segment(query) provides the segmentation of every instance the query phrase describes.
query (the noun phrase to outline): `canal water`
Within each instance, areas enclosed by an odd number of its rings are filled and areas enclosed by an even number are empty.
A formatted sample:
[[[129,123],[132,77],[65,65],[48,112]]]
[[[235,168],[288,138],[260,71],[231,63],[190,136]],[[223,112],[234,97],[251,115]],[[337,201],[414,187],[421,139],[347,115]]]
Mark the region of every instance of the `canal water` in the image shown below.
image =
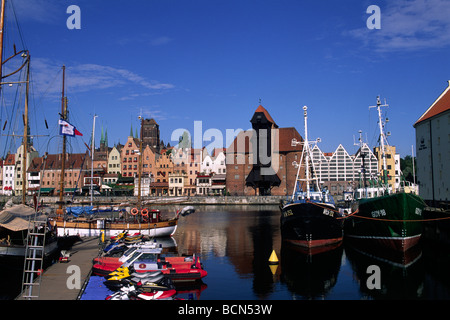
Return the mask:
[[[410,299],[429,300],[450,299],[450,248],[424,241],[410,254],[403,256],[386,256],[385,254],[366,250],[345,242],[341,247],[327,252],[310,255],[282,243],[279,222],[280,213],[278,207],[262,206],[197,206],[194,214],[180,218],[178,228],[173,238],[164,244],[173,255],[187,255],[198,254],[208,275],[200,282],[192,286],[177,286],[180,298],[206,300],[345,300]],[[0,296],[4,299],[14,299],[16,285],[20,287],[21,273],[10,266],[0,265],[0,275],[3,274]],[[103,300],[110,292],[103,286],[103,278],[92,276],[81,300]],[[272,251],[276,253],[279,263],[271,266],[268,261]]]

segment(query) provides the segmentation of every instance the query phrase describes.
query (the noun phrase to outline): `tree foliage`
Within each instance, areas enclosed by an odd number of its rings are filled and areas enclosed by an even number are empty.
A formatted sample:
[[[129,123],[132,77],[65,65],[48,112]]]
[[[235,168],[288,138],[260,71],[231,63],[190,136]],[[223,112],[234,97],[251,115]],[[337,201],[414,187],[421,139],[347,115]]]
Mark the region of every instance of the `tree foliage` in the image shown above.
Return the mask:
[[[408,155],[403,158],[400,159],[400,168],[402,172],[405,179],[406,180],[412,182],[414,181],[413,171],[413,160],[412,156]],[[417,174],[417,167],[415,162],[414,164],[415,164],[414,168],[416,172],[414,173]],[[414,161],[416,161],[415,158]]]

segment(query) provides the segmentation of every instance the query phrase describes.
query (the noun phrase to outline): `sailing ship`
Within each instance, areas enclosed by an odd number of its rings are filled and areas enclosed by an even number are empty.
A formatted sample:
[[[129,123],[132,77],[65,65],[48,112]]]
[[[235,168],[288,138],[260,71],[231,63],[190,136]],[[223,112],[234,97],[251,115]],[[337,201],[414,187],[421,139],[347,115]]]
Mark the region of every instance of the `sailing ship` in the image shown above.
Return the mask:
[[[356,190],[352,210],[355,214],[349,216],[345,223],[345,236],[350,239],[354,239],[359,245],[363,245],[367,247],[384,248],[388,248],[400,252],[404,252],[413,247],[419,242],[422,231],[422,212],[425,206],[425,202],[409,188],[401,188],[395,193],[388,183],[388,179],[386,157],[386,146],[388,145],[384,128],[385,123],[382,118],[381,112],[381,108],[387,106],[386,104],[382,105],[378,96],[376,106],[378,113],[378,121],[380,133],[380,151],[382,163],[381,175],[378,179],[379,186],[367,188],[365,184],[360,188]]]
[[[91,205],[83,216],[76,214],[68,214],[75,211],[67,208],[65,211],[62,207],[63,202],[64,170],[64,162],[62,168],[60,194],[60,206],[57,212],[57,217],[52,221],[60,237],[71,236],[99,236],[106,233],[110,236],[116,236],[122,232],[126,231],[130,234],[138,233],[150,237],[168,237],[173,235],[177,228],[180,213],[192,212],[196,210],[192,207],[177,211],[173,218],[163,218],[159,210],[144,208],[141,203],[142,151],[142,143],[140,143],[139,158],[139,171],[138,194],[136,207],[132,208],[129,212],[121,210],[115,217],[111,218],[106,217],[107,213],[104,212],[99,216],[95,218],[90,214],[92,208],[93,194],[93,170],[94,133],[92,137],[91,160],[91,180],[90,185]],[[67,100],[64,96],[64,80],[65,74],[63,66],[62,112],[63,120],[67,120],[65,117],[67,113]],[[65,158],[64,152],[65,138],[63,141],[63,152],[62,159]],[[93,133],[95,130],[95,120],[96,116],[94,116],[93,127]],[[141,131],[141,137],[140,141],[142,141],[142,128]]]
[[[0,88],[2,96],[2,101],[5,101],[5,90],[4,85],[12,86],[25,84],[25,88],[24,111],[22,116],[23,122],[23,133],[22,144],[18,151],[20,160],[16,162],[16,170],[19,170],[17,176],[20,180],[21,190],[16,189],[16,191],[21,191],[21,204],[13,204],[13,198],[11,198],[0,213],[0,257],[15,257],[23,260],[26,256],[29,242],[31,238],[30,234],[38,232],[42,236],[34,245],[35,247],[39,246],[40,249],[36,249],[34,254],[36,258],[44,258],[54,253],[57,249],[57,239],[55,230],[48,222],[48,217],[38,211],[37,202],[32,206],[27,205],[26,201],[27,189],[27,163],[31,147],[30,143],[29,110],[30,68],[31,59],[29,51],[25,49],[18,51],[14,44],[14,53],[9,57],[3,60],[3,43],[5,20],[6,4],[6,0],[1,0],[0,29]],[[17,68],[8,68],[11,72],[5,75],[3,73],[3,65],[7,62],[19,64]],[[8,80],[12,75],[16,75],[16,79]],[[35,225],[39,225],[39,230],[35,230]],[[3,126],[3,130],[6,128],[7,120]],[[12,182],[20,182],[18,180]]]
[[[281,216],[280,220],[281,228],[281,233],[283,241],[299,246],[310,251],[309,253],[313,254],[332,249],[341,245],[343,238],[343,216],[336,207],[333,198],[327,189],[319,189],[319,180],[313,169],[311,149],[308,139],[307,118],[307,107],[303,106],[305,134],[303,142],[299,142],[294,139],[291,144],[295,145],[299,144],[303,145],[300,163],[297,171],[294,190],[290,199],[281,206]],[[304,165],[305,179],[300,178],[303,159],[305,163]],[[303,182],[306,190],[303,190],[302,183]],[[318,138],[314,143],[321,142]]]

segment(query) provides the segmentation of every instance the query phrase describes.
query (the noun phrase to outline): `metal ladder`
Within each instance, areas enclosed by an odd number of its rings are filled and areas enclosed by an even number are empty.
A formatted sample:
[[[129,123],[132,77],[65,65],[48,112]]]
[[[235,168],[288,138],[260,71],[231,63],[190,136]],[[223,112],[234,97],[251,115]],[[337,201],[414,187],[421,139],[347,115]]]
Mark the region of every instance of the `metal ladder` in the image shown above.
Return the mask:
[[[26,240],[26,246],[24,266],[22,285],[22,298],[30,300],[34,298],[39,298],[40,287],[42,276],[45,248],[45,244],[47,228],[47,216],[44,219],[38,220],[35,216],[32,220],[30,217],[30,225]]]

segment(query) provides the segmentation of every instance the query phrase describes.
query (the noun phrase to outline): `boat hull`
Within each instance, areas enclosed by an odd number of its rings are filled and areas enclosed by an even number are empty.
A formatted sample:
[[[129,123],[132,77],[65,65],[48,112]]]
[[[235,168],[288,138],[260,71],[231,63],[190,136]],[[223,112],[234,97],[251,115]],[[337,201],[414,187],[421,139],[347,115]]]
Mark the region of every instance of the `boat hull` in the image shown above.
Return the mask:
[[[62,237],[67,235],[69,236],[78,235],[82,237],[87,236],[99,236],[103,233],[105,233],[112,237],[112,236],[116,236],[126,230],[131,234],[135,233],[139,233],[145,236],[156,237],[165,237],[172,236],[177,229],[178,219],[167,220],[154,223],[128,223],[124,222],[106,223],[105,225],[105,220],[95,220],[87,222],[81,221],[82,222],[72,221],[55,221],[54,224],[57,228],[58,236]]]
[[[388,248],[392,250],[401,252],[406,251],[417,245],[421,237],[422,231],[422,212],[425,204],[421,198],[411,193],[398,193],[374,198],[362,199],[358,201],[354,204],[353,211],[358,210],[356,214],[348,218],[345,224],[345,236],[369,247],[377,247]]]
[[[18,257],[25,258],[26,246],[24,245],[0,245],[0,257]],[[58,248],[57,241],[53,241],[45,245],[44,252],[44,256],[48,256],[55,252]],[[38,256],[40,256],[39,252],[42,252],[38,250],[37,251]]]
[[[327,247],[331,249],[341,245],[343,238],[343,220],[333,206],[326,204],[304,203],[292,203],[284,206],[281,210],[281,217],[280,222],[282,239],[286,242],[304,248],[310,249],[315,248],[322,251]]]

